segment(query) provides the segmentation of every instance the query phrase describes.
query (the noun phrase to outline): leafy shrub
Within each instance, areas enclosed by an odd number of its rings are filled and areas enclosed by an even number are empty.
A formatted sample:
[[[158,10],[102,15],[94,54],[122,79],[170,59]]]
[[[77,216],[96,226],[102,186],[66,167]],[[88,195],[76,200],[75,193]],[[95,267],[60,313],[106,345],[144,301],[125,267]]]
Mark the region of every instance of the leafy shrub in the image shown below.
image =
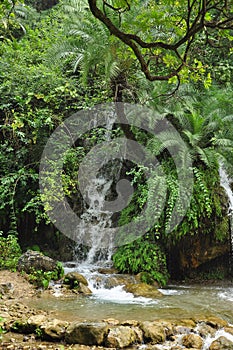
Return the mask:
[[[51,271],[36,270],[29,274],[28,277],[29,282],[32,283],[38,287],[43,287],[41,288],[47,289],[51,280],[59,280],[64,274],[64,270],[62,264],[63,263],[58,262],[57,265],[56,269],[55,269]]]
[[[18,259],[22,253],[16,236],[11,234],[6,237],[3,237],[2,232],[0,232],[0,253],[1,251],[0,260],[0,269],[10,269],[14,270],[15,269],[17,265]]]
[[[129,244],[120,247],[117,251],[113,256],[114,266],[121,272],[126,273],[124,272],[136,274],[140,272],[144,272],[145,282],[157,281],[161,285],[166,285],[169,277],[166,265],[166,257],[161,248],[157,243],[150,242],[143,237]]]

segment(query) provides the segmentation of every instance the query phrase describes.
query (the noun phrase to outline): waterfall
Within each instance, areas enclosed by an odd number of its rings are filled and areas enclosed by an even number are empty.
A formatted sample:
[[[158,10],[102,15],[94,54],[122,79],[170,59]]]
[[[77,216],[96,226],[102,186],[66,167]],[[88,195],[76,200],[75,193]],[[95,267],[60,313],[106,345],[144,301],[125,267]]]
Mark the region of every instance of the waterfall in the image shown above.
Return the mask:
[[[110,266],[111,258],[113,251],[113,239],[111,231],[112,223],[112,217],[113,213],[106,202],[111,199],[115,195],[113,189],[115,184],[119,181],[121,170],[121,163],[119,160],[115,159],[109,162],[109,154],[111,151],[108,146],[108,141],[111,141],[112,130],[115,120],[115,113],[109,113],[105,118],[103,142],[103,148],[93,147],[92,158],[85,157],[84,162],[84,172],[82,173],[85,183],[82,194],[85,205],[85,211],[80,218],[81,219],[76,231],[79,243],[76,249],[77,260],[85,266],[90,266],[94,264],[99,265],[103,265]],[[96,174],[93,166],[98,163],[99,168]],[[83,248],[89,251],[83,256],[82,252]]]
[[[92,181],[86,189],[85,193],[89,200],[89,206],[86,210],[84,214],[82,214],[80,224],[77,228],[77,232],[80,242],[82,242],[85,235],[85,242],[88,242],[89,250],[84,260],[87,265],[95,263],[97,261],[105,262],[109,262],[111,258],[112,252],[112,238],[110,232],[106,229],[111,227],[112,221],[111,219],[112,213],[104,208],[105,198],[108,191],[109,191],[112,184],[112,179],[108,180],[103,177],[99,177]],[[101,248],[104,246],[108,246],[104,253]],[[103,229],[105,231],[105,235],[103,237],[102,233]],[[80,250],[78,246],[77,255]]]
[[[229,200],[229,204],[228,211],[229,215],[230,231],[230,242],[231,246],[230,265],[230,269],[232,272],[233,264],[233,192],[231,188],[231,182],[232,182],[223,166],[221,165],[219,170],[220,180],[220,185],[224,188]]]

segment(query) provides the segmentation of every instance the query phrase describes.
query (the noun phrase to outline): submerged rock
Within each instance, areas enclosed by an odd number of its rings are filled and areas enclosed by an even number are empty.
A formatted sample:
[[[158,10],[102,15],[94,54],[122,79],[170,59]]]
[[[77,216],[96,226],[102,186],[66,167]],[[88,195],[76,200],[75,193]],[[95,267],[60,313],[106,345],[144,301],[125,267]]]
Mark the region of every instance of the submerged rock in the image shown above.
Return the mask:
[[[140,283],[136,284],[130,283],[125,286],[124,289],[126,291],[133,294],[138,297],[139,296],[150,298],[155,298],[162,297],[163,295],[156,287],[149,285],[145,283]]]
[[[90,323],[86,322],[80,323],[74,322],[67,328],[66,332],[65,339],[68,344],[73,344],[94,345],[102,345],[107,335],[109,328],[108,324],[103,322],[95,323]]]

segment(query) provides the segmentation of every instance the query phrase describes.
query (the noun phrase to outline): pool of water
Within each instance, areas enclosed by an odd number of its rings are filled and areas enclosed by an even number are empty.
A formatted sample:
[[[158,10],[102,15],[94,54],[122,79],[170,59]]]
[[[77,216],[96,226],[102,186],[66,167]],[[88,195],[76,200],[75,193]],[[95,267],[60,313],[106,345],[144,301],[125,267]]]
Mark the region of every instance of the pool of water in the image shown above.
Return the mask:
[[[84,296],[66,297],[58,293],[52,296],[47,295],[30,301],[30,306],[46,310],[54,311],[61,317],[71,320],[82,320],[95,321],[110,318],[114,318],[122,321],[127,319],[146,320],[152,320],[164,318],[168,319],[177,318],[188,318],[192,317],[199,318],[210,316],[218,316],[233,324],[233,286],[229,285],[208,286],[192,285],[171,285],[164,289],[160,289],[163,295],[161,298],[154,300],[146,298],[135,297],[131,294],[124,291],[122,286],[118,286],[111,289],[103,289],[101,288],[94,290],[92,296]]]

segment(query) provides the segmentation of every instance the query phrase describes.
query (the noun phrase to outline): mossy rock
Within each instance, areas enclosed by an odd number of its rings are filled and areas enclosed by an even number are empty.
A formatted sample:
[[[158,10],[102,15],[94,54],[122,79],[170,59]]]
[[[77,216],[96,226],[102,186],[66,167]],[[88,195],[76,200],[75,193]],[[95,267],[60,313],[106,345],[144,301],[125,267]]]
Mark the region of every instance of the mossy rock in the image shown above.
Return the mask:
[[[131,293],[135,296],[138,297],[140,296],[148,298],[159,298],[163,296],[163,295],[156,287],[149,285],[145,283],[138,283],[136,284],[127,284],[124,288],[125,291]]]
[[[64,276],[63,283],[70,286],[71,289],[78,288],[80,284],[80,283],[85,286],[88,286],[88,283],[85,277],[77,272],[70,272]]]

